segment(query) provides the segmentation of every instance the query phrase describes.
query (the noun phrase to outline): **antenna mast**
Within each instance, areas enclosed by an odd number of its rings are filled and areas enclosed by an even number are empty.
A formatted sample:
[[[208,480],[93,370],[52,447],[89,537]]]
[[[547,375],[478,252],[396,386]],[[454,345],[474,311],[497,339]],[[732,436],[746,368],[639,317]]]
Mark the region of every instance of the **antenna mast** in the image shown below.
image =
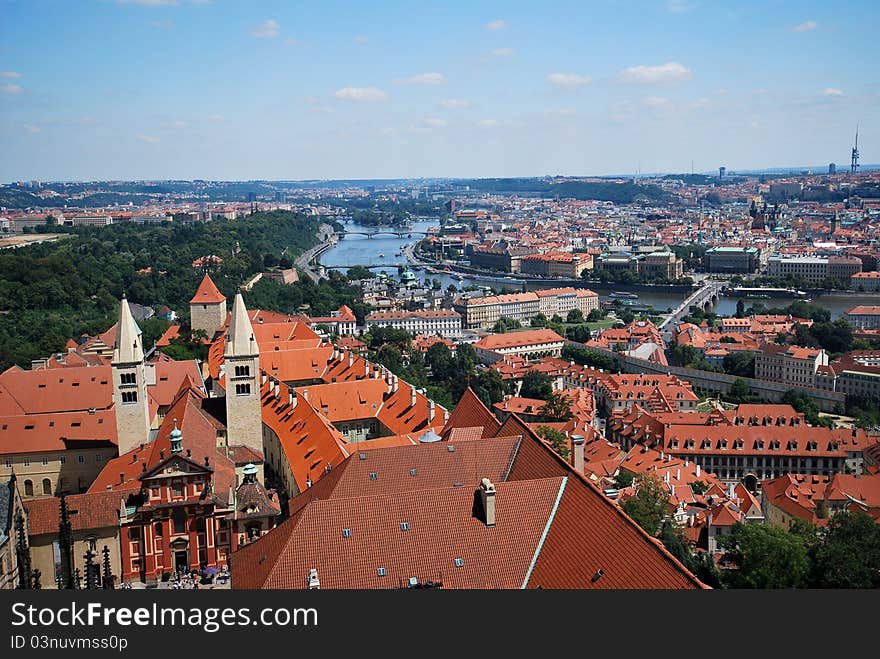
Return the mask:
[[[851,156],[851,173],[853,174],[857,173],[857,170],[859,166],[858,159],[859,161],[858,140],[858,124],[857,124],[855,136],[855,140],[854,145],[852,149]]]

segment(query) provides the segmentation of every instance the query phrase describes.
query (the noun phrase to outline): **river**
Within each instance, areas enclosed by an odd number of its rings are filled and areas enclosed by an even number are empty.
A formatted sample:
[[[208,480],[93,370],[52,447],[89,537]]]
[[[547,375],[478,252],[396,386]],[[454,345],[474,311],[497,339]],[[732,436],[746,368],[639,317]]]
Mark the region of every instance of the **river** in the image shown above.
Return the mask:
[[[383,235],[370,238],[358,235],[347,235],[334,246],[321,255],[320,262],[326,267],[359,265],[382,266],[371,269],[375,272],[382,271],[395,279],[398,274],[398,266],[406,265],[406,258],[401,255],[405,247],[418,241],[422,236],[414,232],[411,238]],[[423,269],[413,270],[421,282],[439,279],[444,290],[450,285],[460,288],[474,285],[491,287],[497,290],[510,292],[522,290],[523,282],[515,279],[498,281],[503,278],[482,278],[478,276],[465,276],[461,280],[449,274],[437,273],[428,273]],[[831,293],[812,298],[811,301],[828,309],[835,320],[851,308],[858,305],[880,305],[880,295]],[[686,294],[661,291],[638,291],[638,304],[649,305],[662,312],[675,307],[683,300]],[[738,297],[724,297],[716,306],[715,312],[723,316],[731,316],[735,314]],[[745,299],[746,308],[754,303],[761,303],[768,307],[783,307],[795,301],[795,298]],[[410,229],[415,232],[423,232],[439,225],[439,220],[413,222]],[[526,289],[531,290],[554,287],[560,285],[551,281],[541,282],[526,279]],[[606,295],[614,290],[627,290],[625,284],[596,287],[601,300],[608,299]],[[376,228],[355,224],[345,224],[346,231],[370,231]]]

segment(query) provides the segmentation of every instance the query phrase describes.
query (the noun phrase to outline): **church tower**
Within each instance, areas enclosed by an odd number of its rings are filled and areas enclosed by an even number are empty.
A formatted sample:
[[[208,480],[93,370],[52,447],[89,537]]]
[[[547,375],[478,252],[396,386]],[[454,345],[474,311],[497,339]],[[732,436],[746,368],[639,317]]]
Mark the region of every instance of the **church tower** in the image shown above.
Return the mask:
[[[235,295],[226,340],[224,362],[226,396],[227,430],[227,441],[230,446],[245,445],[263,454],[261,401],[259,374],[259,350],[241,293]]]
[[[127,300],[124,295],[121,301],[119,317],[111,364],[113,387],[113,397],[117,428],[118,450],[121,455],[149,440],[150,423],[144,357],[141,333],[132,316]]]
[[[227,312],[226,299],[218,289],[207,273],[203,279],[196,293],[190,302],[190,326],[193,331],[200,330],[204,331],[208,339],[212,339],[215,333],[226,321]]]

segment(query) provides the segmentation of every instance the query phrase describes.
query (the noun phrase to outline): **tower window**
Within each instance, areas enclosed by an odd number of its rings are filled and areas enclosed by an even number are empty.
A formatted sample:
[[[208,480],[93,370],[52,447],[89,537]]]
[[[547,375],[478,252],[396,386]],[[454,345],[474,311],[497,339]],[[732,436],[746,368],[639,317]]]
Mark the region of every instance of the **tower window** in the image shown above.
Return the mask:
[[[123,404],[136,403],[138,399],[136,391],[126,391],[121,394]]]
[[[236,395],[250,395],[251,391],[250,390],[250,384],[248,383],[235,384]]]
[[[242,365],[240,366],[236,366],[234,371],[236,377],[249,377],[249,365]]]
[[[136,373],[122,373],[120,377],[121,384],[126,385],[132,385],[136,384]]]

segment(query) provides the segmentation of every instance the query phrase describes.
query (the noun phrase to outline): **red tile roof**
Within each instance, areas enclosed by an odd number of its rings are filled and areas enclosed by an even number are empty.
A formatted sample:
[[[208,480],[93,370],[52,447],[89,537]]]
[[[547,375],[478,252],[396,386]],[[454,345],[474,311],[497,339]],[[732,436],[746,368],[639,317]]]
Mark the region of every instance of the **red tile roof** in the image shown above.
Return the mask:
[[[120,509],[124,505],[125,495],[115,492],[92,492],[83,494],[71,495],[66,497],[72,530],[84,530],[118,526]],[[47,534],[57,535],[59,531],[60,511],[60,499],[56,497],[47,497],[24,501],[28,514],[29,531],[32,536]]]
[[[444,437],[452,428],[464,428],[483,427],[483,437],[489,437],[497,435],[501,424],[472,389],[468,387],[454,409],[443,431]]]
[[[209,276],[206,273],[195,294],[189,304],[217,304],[225,301],[226,299],[219,290]]]
[[[305,588],[309,571],[316,568],[322,589],[380,588],[404,588],[412,576],[422,583],[429,580],[440,581],[445,588],[515,589],[527,582],[532,559],[541,549],[542,534],[553,519],[556,502],[565,484],[564,477],[496,484],[496,525],[488,528],[474,513],[475,487],[454,487],[377,496],[314,501],[268,535],[231,555],[233,588]],[[343,536],[343,529],[349,529],[350,537]],[[379,576],[378,568],[384,568],[384,576]],[[461,567],[456,566],[455,559],[461,559]],[[401,530],[404,522],[408,524],[408,530]]]

